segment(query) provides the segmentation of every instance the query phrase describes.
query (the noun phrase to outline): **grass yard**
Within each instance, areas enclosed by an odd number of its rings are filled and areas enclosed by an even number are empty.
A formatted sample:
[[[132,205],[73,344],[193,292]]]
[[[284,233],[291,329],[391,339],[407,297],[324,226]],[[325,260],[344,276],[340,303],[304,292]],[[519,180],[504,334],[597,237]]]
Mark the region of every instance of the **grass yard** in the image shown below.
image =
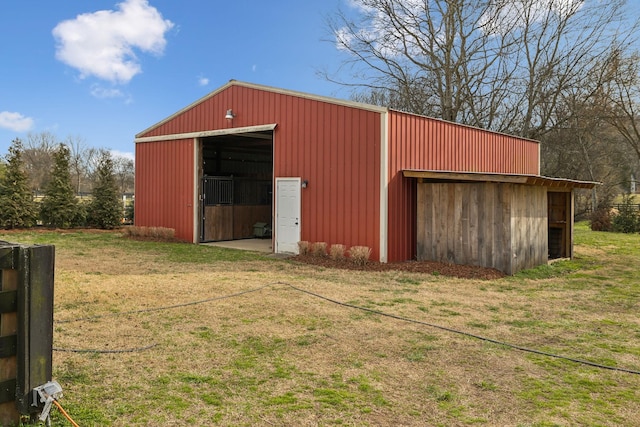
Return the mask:
[[[592,232],[579,223],[576,234],[576,257],[498,280],[484,281],[395,271],[375,272],[335,270],[229,250],[187,244],[144,242],[125,239],[118,233],[67,232],[24,232],[0,234],[0,241],[56,244],[56,274],[54,340],[54,377],[64,388],[63,406],[80,426],[467,426],[640,426],[640,378],[638,374],[600,368],[522,351],[430,326],[352,308],[357,306],[525,347],[618,368],[640,371],[640,236]],[[53,426],[71,425],[54,409]],[[333,300],[329,301],[299,290],[309,291]]]

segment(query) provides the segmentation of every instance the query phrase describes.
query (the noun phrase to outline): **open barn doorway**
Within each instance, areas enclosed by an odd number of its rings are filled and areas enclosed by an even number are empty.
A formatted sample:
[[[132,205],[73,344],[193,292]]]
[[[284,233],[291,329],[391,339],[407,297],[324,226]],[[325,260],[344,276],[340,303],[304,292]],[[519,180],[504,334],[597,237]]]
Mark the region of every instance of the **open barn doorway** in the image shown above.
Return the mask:
[[[273,166],[273,130],[211,136],[200,139],[201,178],[200,187],[200,242],[237,240],[257,237],[266,238],[271,236],[272,222]]]
[[[571,202],[573,198],[571,192],[548,191],[547,195],[548,207],[548,259],[570,258],[571,254],[572,243],[571,236],[573,226],[572,217],[572,207]]]

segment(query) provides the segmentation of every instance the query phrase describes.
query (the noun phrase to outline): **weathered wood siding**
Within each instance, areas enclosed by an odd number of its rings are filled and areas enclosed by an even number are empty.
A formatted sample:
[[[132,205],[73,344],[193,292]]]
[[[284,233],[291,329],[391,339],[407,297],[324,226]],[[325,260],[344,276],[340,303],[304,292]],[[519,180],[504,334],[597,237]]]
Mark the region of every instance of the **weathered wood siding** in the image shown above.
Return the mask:
[[[418,183],[417,188],[417,259],[496,268],[508,274],[543,263],[547,261],[546,188],[503,183]]]
[[[504,271],[508,274],[514,274],[521,270],[547,263],[548,259],[548,221],[547,198],[547,188],[543,187],[519,185],[513,185],[513,207],[511,220],[512,240],[511,252],[513,253],[511,271]]]

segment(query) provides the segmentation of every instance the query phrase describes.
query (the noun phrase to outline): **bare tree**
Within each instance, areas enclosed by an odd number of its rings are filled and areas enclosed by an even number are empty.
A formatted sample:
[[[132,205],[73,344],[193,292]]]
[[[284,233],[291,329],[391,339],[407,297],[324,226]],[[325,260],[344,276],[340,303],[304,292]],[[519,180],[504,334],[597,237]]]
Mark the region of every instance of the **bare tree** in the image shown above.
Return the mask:
[[[75,192],[79,194],[83,192],[91,192],[93,184],[93,176],[100,150],[93,147],[88,146],[84,138],[80,136],[69,136],[65,141],[65,145],[70,149],[70,169]]]
[[[635,164],[616,129],[608,123],[606,113],[609,106],[607,98],[601,93],[594,95],[590,93],[589,82],[585,82],[584,87],[577,89],[563,98],[555,114],[559,123],[545,135],[541,145],[542,171],[545,175],[566,177],[600,182],[604,184],[592,190],[589,199],[590,207],[593,211],[602,204],[609,204],[613,197],[620,192],[622,185],[626,182]]]
[[[609,63],[606,92],[611,102],[610,109],[606,115],[610,123],[616,128],[627,144],[634,152],[640,161],[640,56],[638,52],[625,56],[623,52],[617,50],[612,53],[612,59]]]
[[[358,6],[355,16],[341,11],[328,23],[338,48],[348,54],[345,63],[353,73],[353,80],[340,82],[376,95],[378,99],[384,98],[409,111],[490,129],[509,132],[532,138],[539,138],[559,123],[556,111],[564,91],[580,85],[585,77],[604,64],[613,44],[626,49],[630,44],[637,25],[625,22],[625,1],[537,0],[488,1],[484,0],[352,0]],[[335,81],[327,72],[326,77]]]
[[[132,192],[134,187],[134,181],[135,169],[133,160],[123,157],[115,157],[113,160],[114,173],[116,181],[117,182],[119,191],[122,193]]]
[[[29,133],[25,142],[23,155],[25,164],[25,168],[29,176],[29,184],[31,189],[37,192],[41,192],[46,186],[49,180],[50,172],[53,166],[53,155],[58,147],[59,143],[56,136],[50,132],[45,131],[38,133]]]
[[[82,192],[88,192],[91,190],[90,171],[90,166],[96,154],[96,149],[88,146],[85,139],[80,136],[68,136],[64,143],[70,149],[70,167],[71,177],[76,195]]]

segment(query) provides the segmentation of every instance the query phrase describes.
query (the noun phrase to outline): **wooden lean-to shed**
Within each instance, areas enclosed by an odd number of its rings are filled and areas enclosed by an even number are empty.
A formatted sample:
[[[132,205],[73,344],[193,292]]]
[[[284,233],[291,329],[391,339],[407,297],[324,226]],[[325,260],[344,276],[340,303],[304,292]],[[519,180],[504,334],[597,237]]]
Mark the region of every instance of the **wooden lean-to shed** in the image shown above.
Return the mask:
[[[370,105],[235,81],[229,83],[136,135],[136,225],[175,228],[177,238],[194,243],[255,237],[257,224],[270,232],[275,252],[296,253],[301,240],[372,248],[372,260],[386,262],[422,259],[495,267],[509,274],[547,261],[549,257],[571,257],[572,251],[573,188],[593,186],[593,183],[539,177],[539,144],[533,141]]]

